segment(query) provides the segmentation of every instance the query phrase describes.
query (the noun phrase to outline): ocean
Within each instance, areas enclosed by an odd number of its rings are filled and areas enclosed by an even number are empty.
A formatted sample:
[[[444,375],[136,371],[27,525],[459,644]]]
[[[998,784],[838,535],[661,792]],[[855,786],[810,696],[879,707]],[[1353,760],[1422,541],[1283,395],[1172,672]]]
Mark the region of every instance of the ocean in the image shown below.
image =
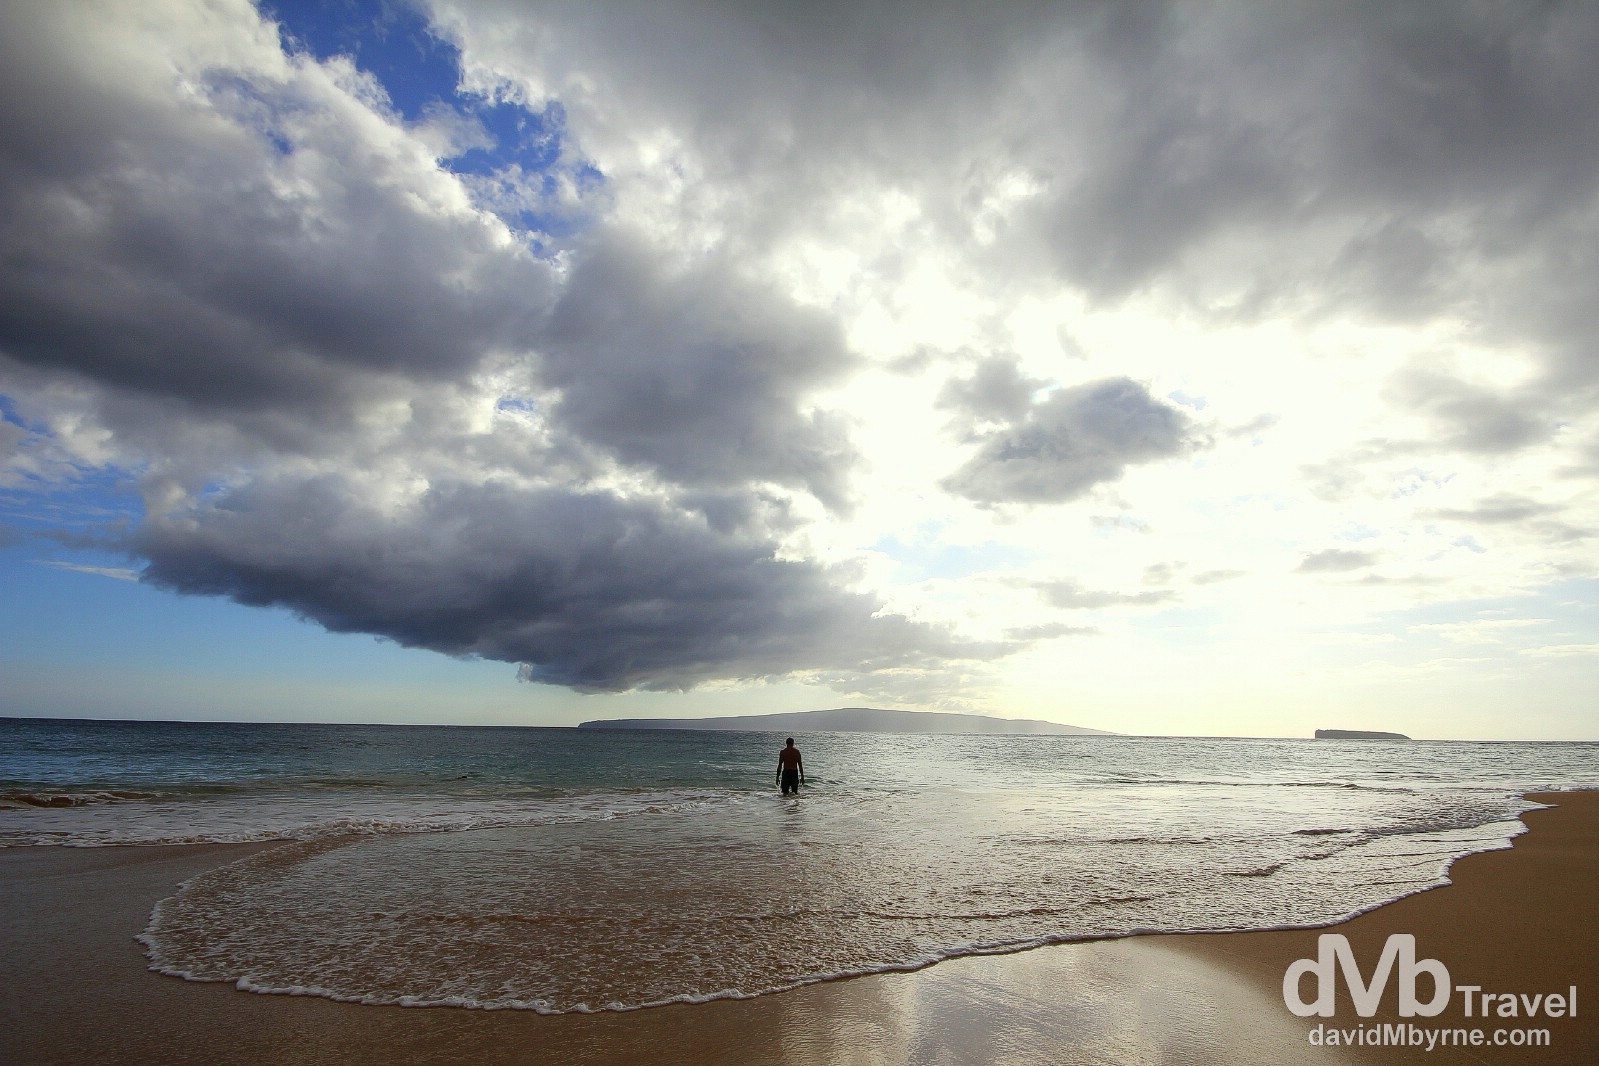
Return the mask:
[[[356,1002],[582,1012],[757,995],[847,975],[918,968],[946,958],[1138,932],[1320,926],[1444,882],[1448,862],[1466,853],[1508,847],[1529,790],[1599,788],[1599,744],[799,733],[809,784],[798,799],[780,797],[772,782],[782,735],[752,732],[106,722],[0,719],[0,847],[282,841],[189,881],[158,905],[142,938],[155,970],[262,992],[309,994]]]

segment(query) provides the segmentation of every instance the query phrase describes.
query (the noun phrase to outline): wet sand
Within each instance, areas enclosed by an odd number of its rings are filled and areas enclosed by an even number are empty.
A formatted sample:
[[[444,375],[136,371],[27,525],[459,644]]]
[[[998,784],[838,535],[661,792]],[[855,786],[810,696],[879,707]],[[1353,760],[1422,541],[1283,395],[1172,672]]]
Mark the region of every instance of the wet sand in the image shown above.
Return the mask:
[[[1374,1018],[1359,1019],[1340,980],[1334,1017],[1325,1022],[1342,1028],[1375,1023],[1412,1023],[1422,1027],[1483,1028],[1490,1042],[1496,1029],[1549,1029],[1548,1047],[1482,1046],[1455,1050],[1383,1049],[1365,1054],[1368,1061],[1386,1063],[1599,1063],[1599,932],[1594,925],[1599,911],[1599,792],[1531,794],[1533,801],[1557,805],[1522,815],[1530,831],[1515,839],[1513,849],[1466,856],[1451,866],[1451,885],[1396,901],[1338,926],[1320,930],[1196,935],[1164,938],[1184,953],[1221,963],[1258,989],[1281,989],[1285,967],[1296,958],[1314,958],[1320,933],[1344,933],[1368,979],[1390,934],[1413,934],[1417,957],[1441,961],[1455,986],[1473,985],[1488,993],[1566,994],[1573,985],[1579,991],[1576,1017],[1526,1017],[1526,1001],[1517,1000],[1517,1017],[1501,1017],[1502,1002],[1489,1003],[1490,1016],[1483,1019],[1478,998],[1468,1019],[1457,994],[1437,1017],[1401,1019],[1396,1012],[1396,974]],[[1314,979],[1306,977],[1301,994],[1306,1001],[1315,998]],[[1418,982],[1418,998],[1429,999],[1431,984],[1425,977]],[[1307,1031],[1324,1018],[1295,1019]]]
[[[341,1063],[345,1062],[612,1063],[649,1062],[828,1064],[1035,1063],[1599,1062],[1599,1035],[1582,1008],[1599,993],[1595,977],[1592,891],[1599,868],[1599,792],[1542,797],[1561,806],[1527,815],[1530,830],[1512,850],[1465,857],[1452,871],[1456,884],[1394,903],[1330,930],[1140,937],[945,962],[921,971],[829,982],[766,997],[618,1013],[545,1017],[526,1012],[376,1007],[240,992],[227,985],[191,983],[150,973],[138,942],[152,906],[186,878],[256,850],[262,845],[87,849],[25,848],[0,851],[0,920],[6,948],[0,962],[0,1061],[8,1063]],[[1520,994],[1580,989],[1577,1018],[1462,1020],[1456,1001],[1438,1018],[1397,1019],[1392,985],[1374,1021],[1496,1028],[1527,1025],[1550,1029],[1551,1047],[1436,1050],[1313,1047],[1306,1036],[1323,1019],[1294,1017],[1282,1004],[1282,973],[1293,959],[1315,956],[1318,934],[1344,932],[1368,975],[1389,932],[1413,933],[1421,957],[1443,961],[1455,983]],[[1350,1027],[1358,1020],[1341,985],[1333,1026]]]

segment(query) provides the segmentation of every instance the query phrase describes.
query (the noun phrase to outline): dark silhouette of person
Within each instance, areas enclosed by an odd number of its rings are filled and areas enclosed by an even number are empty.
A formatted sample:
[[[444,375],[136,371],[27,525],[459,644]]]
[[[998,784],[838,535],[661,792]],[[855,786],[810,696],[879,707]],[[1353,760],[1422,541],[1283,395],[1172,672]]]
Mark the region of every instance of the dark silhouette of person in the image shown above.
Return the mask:
[[[776,781],[780,784],[783,795],[798,794],[800,787],[805,781],[802,758],[799,749],[795,746],[793,737],[788,737],[786,747],[780,751]]]

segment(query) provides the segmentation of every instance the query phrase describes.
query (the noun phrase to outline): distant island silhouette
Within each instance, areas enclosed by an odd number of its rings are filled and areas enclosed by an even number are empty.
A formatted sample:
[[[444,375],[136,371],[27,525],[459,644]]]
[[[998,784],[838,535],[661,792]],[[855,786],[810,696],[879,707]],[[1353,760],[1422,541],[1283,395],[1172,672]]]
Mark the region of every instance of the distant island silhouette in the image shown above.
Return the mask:
[[[1334,729],[1317,729],[1314,734],[1316,739],[1361,739],[1384,740],[1410,740],[1411,738],[1403,734],[1390,732]]]
[[[1037,720],[998,718],[984,715],[853,707],[833,709],[708,718],[599,720],[580,723],[581,729],[683,729],[779,732],[820,731],[892,733],[1078,735],[1115,736],[1113,732]]]

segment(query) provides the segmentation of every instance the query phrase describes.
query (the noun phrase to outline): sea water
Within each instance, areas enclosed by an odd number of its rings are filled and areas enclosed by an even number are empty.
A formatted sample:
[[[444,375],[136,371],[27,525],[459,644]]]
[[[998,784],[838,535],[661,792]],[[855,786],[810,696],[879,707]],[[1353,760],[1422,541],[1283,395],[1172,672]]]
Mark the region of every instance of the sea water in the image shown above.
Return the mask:
[[[155,968],[177,976],[362,1002],[585,1011],[755,995],[845,975],[915,968],[949,957],[1142,932],[1321,925],[1445,882],[1448,863],[1463,854],[1508,846],[1528,791],[1599,787],[1599,744],[1402,742],[1106,737],[799,734],[809,785],[798,799],[780,797],[772,783],[782,736],[751,732],[145,723],[0,720],[0,846],[283,842],[194,879],[159,904],[143,937]]]

